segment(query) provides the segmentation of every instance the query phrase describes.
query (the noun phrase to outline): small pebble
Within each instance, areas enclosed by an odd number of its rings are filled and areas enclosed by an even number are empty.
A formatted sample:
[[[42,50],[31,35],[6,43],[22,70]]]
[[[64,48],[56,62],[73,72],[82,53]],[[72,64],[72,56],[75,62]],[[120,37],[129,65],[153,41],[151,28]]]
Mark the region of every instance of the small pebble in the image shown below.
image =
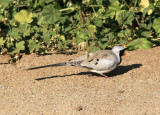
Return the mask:
[[[4,86],[0,85],[0,89],[1,88]]]

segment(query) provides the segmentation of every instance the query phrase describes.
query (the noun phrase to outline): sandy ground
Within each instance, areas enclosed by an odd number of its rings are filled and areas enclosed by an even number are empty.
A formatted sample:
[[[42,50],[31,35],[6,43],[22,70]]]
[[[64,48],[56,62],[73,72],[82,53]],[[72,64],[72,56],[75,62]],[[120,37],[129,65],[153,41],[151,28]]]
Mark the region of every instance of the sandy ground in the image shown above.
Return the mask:
[[[52,55],[41,56],[37,56],[34,54],[28,55],[24,55],[20,61],[15,65],[7,64],[8,56],[0,56],[0,115],[160,115],[160,46],[152,49],[146,50],[127,51],[128,57],[123,57],[122,63],[115,70],[108,74],[109,78],[105,78],[99,75],[95,78],[89,77],[87,74],[89,73],[87,69],[76,67],[64,66],[66,67],[56,67],[39,69],[30,71],[26,71],[25,69],[32,67],[62,62],[72,59],[85,53],[81,52],[72,55],[58,54],[53,53]]]

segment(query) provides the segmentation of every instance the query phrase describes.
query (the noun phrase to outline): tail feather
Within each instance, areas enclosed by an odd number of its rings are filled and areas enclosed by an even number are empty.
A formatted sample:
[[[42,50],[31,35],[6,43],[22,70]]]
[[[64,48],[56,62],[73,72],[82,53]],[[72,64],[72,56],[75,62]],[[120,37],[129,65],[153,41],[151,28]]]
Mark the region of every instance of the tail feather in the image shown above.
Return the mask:
[[[64,66],[67,65],[67,62],[63,62],[63,63],[52,64],[48,65],[35,67],[27,69],[27,70],[31,70],[43,68],[50,67],[60,66]]]
[[[68,65],[75,66],[81,66],[81,63],[84,61],[70,61],[69,60]]]
[[[47,65],[43,66],[40,66],[27,69],[27,70],[31,70],[43,68],[49,67],[62,66],[70,65],[71,66],[81,66],[81,63],[84,61],[76,61],[70,60],[72,61],[60,63]]]

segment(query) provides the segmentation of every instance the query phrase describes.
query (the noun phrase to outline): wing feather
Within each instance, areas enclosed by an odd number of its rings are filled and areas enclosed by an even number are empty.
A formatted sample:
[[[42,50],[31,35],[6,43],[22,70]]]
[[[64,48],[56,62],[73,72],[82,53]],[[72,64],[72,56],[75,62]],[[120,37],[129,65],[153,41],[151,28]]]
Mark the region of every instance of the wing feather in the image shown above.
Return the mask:
[[[89,68],[100,71],[112,68],[114,66],[116,65],[114,64],[118,64],[115,62],[118,62],[117,59],[116,55],[110,51],[106,50],[108,51],[101,50],[103,51],[99,51],[95,53],[85,60],[80,64],[81,66]]]

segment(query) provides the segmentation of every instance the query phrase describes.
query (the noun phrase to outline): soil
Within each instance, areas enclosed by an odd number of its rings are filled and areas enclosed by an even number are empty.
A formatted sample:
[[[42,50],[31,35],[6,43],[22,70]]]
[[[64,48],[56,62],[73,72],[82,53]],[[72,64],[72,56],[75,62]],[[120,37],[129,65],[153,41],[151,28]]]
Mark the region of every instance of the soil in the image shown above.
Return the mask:
[[[160,115],[160,47],[155,47],[155,48],[146,50],[142,49],[133,51],[126,51],[128,57],[123,56],[121,64],[113,71],[107,74],[110,78],[105,78],[101,76],[96,74],[97,77],[93,78],[86,75],[89,74],[88,70],[84,68],[68,66],[43,68],[34,70],[27,71],[28,68],[62,62],[75,58],[78,56],[85,54],[85,51],[77,52],[79,53],[71,55],[61,54],[57,54],[51,51],[52,55],[38,56],[35,54],[27,55],[23,55],[22,59],[15,64],[17,65],[7,64],[8,58],[9,57],[0,55],[0,115],[137,115]]]

